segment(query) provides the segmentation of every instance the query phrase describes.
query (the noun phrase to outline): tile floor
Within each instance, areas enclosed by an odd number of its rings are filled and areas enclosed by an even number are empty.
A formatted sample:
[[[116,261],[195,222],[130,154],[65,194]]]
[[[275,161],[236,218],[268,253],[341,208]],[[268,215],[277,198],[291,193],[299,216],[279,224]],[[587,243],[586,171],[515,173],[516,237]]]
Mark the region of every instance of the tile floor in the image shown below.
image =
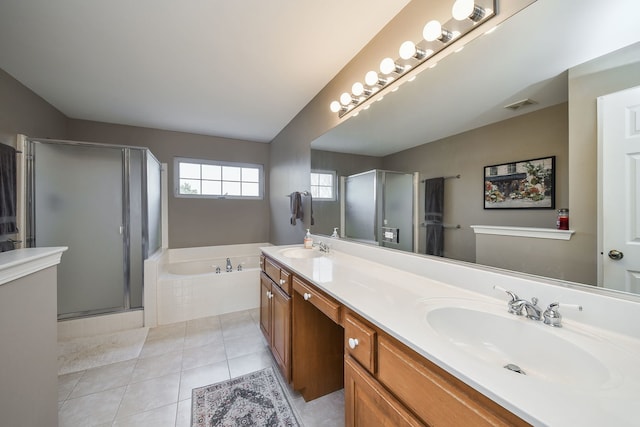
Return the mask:
[[[124,334],[125,339],[119,339],[117,334],[104,335],[102,341],[91,337],[85,346],[77,342],[59,344],[59,427],[111,426],[160,427],[165,426],[190,427],[191,389],[222,381],[267,367],[274,364],[258,325],[259,310],[245,311],[172,324],[149,329],[145,339],[144,330],[137,343],[130,332]],[[289,395],[305,426],[337,427],[344,426],[344,394],[342,390],[307,403],[300,395],[288,389]]]

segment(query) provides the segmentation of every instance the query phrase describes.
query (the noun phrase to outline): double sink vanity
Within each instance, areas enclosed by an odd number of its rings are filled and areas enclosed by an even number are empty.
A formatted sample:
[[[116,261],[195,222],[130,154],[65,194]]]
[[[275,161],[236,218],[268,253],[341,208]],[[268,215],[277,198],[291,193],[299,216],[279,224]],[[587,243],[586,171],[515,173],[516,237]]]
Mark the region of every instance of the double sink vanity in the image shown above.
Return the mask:
[[[640,316],[640,305],[636,300],[616,298],[572,284],[463,263],[397,252],[340,240],[317,238],[324,248],[304,249],[301,245],[262,247],[261,268],[261,327],[284,378],[308,401],[344,387],[346,426],[505,425],[638,425],[634,406],[640,393],[640,328],[634,323]]]

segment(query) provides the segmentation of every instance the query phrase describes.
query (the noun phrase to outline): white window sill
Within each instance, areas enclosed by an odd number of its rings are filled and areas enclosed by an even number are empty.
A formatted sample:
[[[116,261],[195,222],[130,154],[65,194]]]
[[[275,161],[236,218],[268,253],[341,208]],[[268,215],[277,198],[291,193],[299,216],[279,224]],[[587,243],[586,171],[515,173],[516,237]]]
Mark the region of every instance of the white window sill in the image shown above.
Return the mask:
[[[575,230],[561,230],[544,228],[522,227],[500,226],[472,225],[475,234],[484,234],[509,236],[547,239],[566,240],[570,240],[572,235],[575,233]]]

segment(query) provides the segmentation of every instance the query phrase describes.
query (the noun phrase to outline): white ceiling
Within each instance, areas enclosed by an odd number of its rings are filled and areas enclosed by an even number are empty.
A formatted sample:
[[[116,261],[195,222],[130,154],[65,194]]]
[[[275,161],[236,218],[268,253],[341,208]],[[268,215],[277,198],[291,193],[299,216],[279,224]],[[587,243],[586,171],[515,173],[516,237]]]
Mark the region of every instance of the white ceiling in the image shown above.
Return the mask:
[[[264,142],[270,142],[282,129],[409,0],[54,0],[0,0],[0,67],[70,118],[148,127]]]
[[[459,53],[452,54],[440,62],[437,67],[422,72],[414,82],[403,84],[397,92],[386,95],[382,101],[373,103],[371,108],[347,120],[312,143],[314,149],[380,156],[386,155],[566,101],[568,93],[566,70],[607,53],[640,41],[640,0],[538,0],[502,24],[494,33],[475,39]],[[504,106],[526,98],[532,98],[537,104],[516,111],[506,110]],[[635,49],[628,62],[640,62],[640,49]]]

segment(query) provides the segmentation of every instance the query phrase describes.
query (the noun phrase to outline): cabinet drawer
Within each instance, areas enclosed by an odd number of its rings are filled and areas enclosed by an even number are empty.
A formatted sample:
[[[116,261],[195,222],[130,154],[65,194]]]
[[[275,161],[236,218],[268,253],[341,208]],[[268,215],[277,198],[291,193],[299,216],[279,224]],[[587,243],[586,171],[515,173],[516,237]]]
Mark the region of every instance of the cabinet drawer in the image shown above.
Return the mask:
[[[297,292],[307,301],[313,305],[328,317],[334,322],[340,324],[340,315],[341,307],[339,303],[324,294],[310,285],[306,284],[296,277],[293,277],[293,289]]]
[[[376,331],[358,319],[351,315],[347,314],[344,321],[345,335],[345,350],[366,369],[371,373],[375,373],[375,355]]]
[[[268,258],[265,258],[265,264],[264,268],[265,272],[274,282],[278,283],[278,282],[280,278],[280,266],[275,263],[275,262]]]
[[[292,275],[287,271],[281,268],[280,273],[280,279],[281,280],[277,281],[278,285],[282,288],[287,295],[291,296],[292,294],[292,286],[291,281]]]
[[[378,341],[378,369],[377,378],[383,384],[408,408],[421,418],[427,425],[478,426],[519,426],[528,425],[524,421],[491,400],[406,347],[384,336],[379,336]]]
[[[291,295],[291,277],[290,273],[283,269],[276,263],[269,258],[265,258],[264,265],[265,263],[265,272],[277,285],[281,287],[284,292],[289,296]]]

